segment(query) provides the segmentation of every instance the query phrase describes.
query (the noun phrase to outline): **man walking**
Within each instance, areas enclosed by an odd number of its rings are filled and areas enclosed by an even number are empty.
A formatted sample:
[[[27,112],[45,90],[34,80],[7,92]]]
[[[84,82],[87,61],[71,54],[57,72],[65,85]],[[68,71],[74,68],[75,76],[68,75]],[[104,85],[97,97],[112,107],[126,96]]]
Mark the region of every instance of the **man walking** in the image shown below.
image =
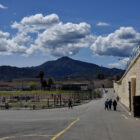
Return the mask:
[[[113,102],[114,111],[116,111],[117,103],[117,101],[115,99]]]
[[[109,102],[109,108],[111,111],[112,105],[112,99],[110,99]]]
[[[107,98],[105,102],[104,103],[105,107],[105,111],[107,109],[108,111],[108,106],[109,102]]]
[[[72,108],[72,100],[70,98],[68,101],[68,107],[71,108]]]

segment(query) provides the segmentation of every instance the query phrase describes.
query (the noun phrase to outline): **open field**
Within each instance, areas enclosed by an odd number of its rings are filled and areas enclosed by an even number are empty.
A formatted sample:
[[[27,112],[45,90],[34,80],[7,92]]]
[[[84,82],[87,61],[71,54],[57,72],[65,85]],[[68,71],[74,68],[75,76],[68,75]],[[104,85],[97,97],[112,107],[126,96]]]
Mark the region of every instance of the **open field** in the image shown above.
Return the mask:
[[[29,108],[33,109],[33,107],[37,109],[42,109],[64,107],[68,106],[68,100],[72,98],[73,106],[75,106],[88,102],[92,99],[101,97],[98,90],[94,90],[96,91],[6,91],[0,92],[0,107],[1,109],[18,108],[18,109],[25,108],[29,109]]]
[[[33,106],[35,106],[35,109],[47,109],[56,108],[60,108],[67,107],[68,106],[68,102],[66,101],[65,100],[65,104],[63,100],[61,104],[63,105],[60,105],[60,102],[57,104],[54,103],[54,101],[49,101],[49,106],[47,101],[35,102],[29,102],[31,101],[27,102],[23,101],[24,102],[9,103],[10,108],[9,109],[13,108],[14,109],[21,109],[22,108],[27,109],[31,108],[29,109],[33,109]],[[73,102],[73,106],[76,106],[87,103],[91,100],[81,100],[79,103]]]
[[[82,93],[80,94],[84,93],[88,93],[91,92],[92,94],[93,90],[92,92],[90,91],[69,91],[71,90],[67,91],[58,90],[52,91],[45,91],[41,90],[43,91],[39,90],[35,90],[31,91],[0,91],[0,96],[11,95],[16,95],[31,94],[55,94],[53,93],[58,94],[69,94]]]

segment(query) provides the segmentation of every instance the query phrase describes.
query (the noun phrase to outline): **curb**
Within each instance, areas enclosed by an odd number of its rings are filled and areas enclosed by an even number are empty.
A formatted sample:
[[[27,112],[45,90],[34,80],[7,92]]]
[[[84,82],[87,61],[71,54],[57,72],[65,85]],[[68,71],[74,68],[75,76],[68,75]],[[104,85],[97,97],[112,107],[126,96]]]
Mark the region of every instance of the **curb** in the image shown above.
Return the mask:
[[[118,102],[118,103],[121,107],[124,111],[125,109],[125,113],[126,111],[130,117],[131,116],[133,115],[132,112],[130,112],[128,108],[120,102]]]

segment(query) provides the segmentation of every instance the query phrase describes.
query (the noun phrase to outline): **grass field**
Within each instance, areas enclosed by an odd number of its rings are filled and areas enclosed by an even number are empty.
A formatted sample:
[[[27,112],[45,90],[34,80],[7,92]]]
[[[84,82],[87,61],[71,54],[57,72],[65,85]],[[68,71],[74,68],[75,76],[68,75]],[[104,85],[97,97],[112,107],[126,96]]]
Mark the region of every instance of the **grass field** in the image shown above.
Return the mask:
[[[36,90],[34,91],[0,91],[0,96],[12,95],[16,95],[31,94],[55,94],[53,93],[58,94],[69,94],[82,93],[80,94],[84,93],[88,93],[91,91],[64,91],[58,90],[60,91],[56,90],[58,91],[43,91],[37,90],[39,91]]]
[[[65,104],[64,103],[62,100],[62,102],[64,105],[61,105],[60,107],[60,100],[57,104],[56,102],[54,106],[54,101],[52,100],[50,101],[49,102],[49,107],[48,106],[47,101],[34,102],[28,101],[30,102],[21,101],[23,102],[10,103],[8,104],[12,107],[26,107],[24,106],[32,108],[34,104],[37,108],[40,108],[44,106],[46,107],[44,108],[50,108],[62,107],[67,106],[67,102],[65,100]],[[87,103],[90,101],[88,100],[80,100],[80,103],[74,103],[73,101],[73,105],[78,105],[82,104]]]

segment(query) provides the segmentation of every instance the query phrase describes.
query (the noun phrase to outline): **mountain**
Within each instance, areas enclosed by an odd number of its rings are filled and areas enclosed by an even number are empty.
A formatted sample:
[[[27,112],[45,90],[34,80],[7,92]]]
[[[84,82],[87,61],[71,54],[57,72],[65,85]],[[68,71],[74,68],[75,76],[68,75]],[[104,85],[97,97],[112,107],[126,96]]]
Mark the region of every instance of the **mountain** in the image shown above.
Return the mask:
[[[95,64],[74,60],[68,57],[63,57],[53,61],[49,61],[41,65],[34,67],[28,67],[22,68],[7,66],[0,66],[0,80],[3,81],[11,80],[15,78],[31,78],[36,77],[41,70],[44,71],[45,75],[45,77],[53,77],[57,79],[60,79],[66,77],[83,77],[96,78],[97,74],[99,73],[103,73],[105,77],[109,77],[117,74],[121,75],[124,71],[116,68],[110,69],[109,68],[101,67]]]

